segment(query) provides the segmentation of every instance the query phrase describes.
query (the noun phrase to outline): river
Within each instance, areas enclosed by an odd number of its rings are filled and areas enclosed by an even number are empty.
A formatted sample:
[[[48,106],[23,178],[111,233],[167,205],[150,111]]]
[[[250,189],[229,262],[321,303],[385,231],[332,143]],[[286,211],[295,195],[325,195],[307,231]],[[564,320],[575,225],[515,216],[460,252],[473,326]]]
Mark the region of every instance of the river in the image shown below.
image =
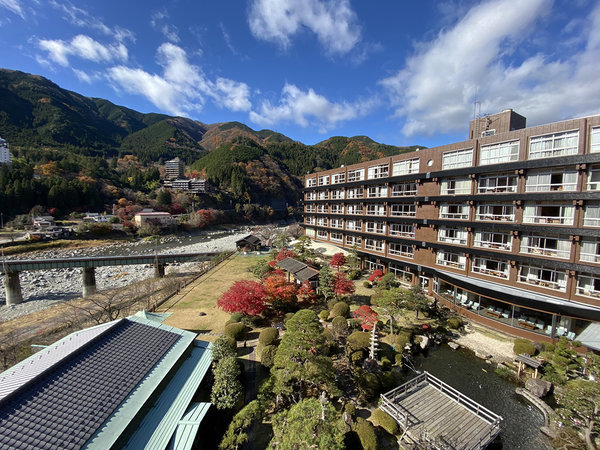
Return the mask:
[[[463,349],[453,350],[445,344],[430,349],[426,355],[415,356],[414,365],[417,371],[427,371],[497,414],[503,417],[500,436],[503,449],[533,449],[537,450],[552,449],[549,440],[540,432],[540,428],[543,424],[543,417],[540,411],[530,405],[521,397],[515,393],[516,385],[496,375],[494,371],[494,365],[487,364],[484,360],[478,358],[469,350]]]

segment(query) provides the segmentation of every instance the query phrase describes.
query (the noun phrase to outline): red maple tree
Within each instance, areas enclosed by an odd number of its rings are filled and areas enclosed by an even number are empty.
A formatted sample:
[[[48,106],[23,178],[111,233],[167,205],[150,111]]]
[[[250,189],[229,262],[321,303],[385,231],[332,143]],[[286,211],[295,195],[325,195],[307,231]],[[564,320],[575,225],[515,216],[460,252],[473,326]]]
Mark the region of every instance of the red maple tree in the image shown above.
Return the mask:
[[[378,319],[377,313],[373,310],[367,305],[362,305],[352,313],[353,317],[360,323],[363,330],[367,331],[371,330]]]
[[[268,277],[264,281],[264,288],[268,301],[272,302],[278,300],[286,303],[291,302],[295,299],[297,292],[297,288],[295,284],[287,281],[286,277],[276,274],[270,273]]]
[[[293,258],[295,257],[295,253],[291,250],[288,249],[284,247],[278,253],[276,257],[276,261],[278,262],[288,257]]]
[[[342,266],[346,264],[346,259],[343,253],[340,252],[333,255],[331,259],[330,265],[335,268],[339,271],[340,270]]]
[[[382,278],[384,274],[382,270],[378,269],[375,269],[369,278],[369,281],[372,282],[377,282]]]
[[[264,287],[259,283],[254,281],[247,280],[235,282],[229,290],[222,294],[216,305],[228,313],[240,312],[246,315],[256,316],[263,312],[267,306],[265,302],[266,298],[266,293]]]
[[[347,278],[346,273],[339,272],[334,275],[333,288],[336,295],[340,296],[353,294],[355,290],[355,287],[353,282]]]
[[[298,291],[297,296],[301,302],[310,304],[314,303],[317,297],[316,292],[308,280],[305,280]]]

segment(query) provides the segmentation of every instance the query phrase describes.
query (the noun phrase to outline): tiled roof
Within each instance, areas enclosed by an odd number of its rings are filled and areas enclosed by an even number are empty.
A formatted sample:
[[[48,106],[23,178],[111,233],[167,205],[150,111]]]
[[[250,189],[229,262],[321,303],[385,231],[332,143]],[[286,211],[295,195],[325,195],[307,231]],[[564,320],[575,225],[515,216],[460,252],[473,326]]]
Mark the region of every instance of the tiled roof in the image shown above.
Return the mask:
[[[276,266],[282,269],[294,274],[308,267],[305,263],[301,262],[289,257],[287,257],[276,263]]]
[[[299,281],[303,282],[304,281],[309,280],[314,277],[319,275],[319,271],[310,267],[305,267],[299,271],[295,273],[294,272],[294,277]]]
[[[86,346],[81,347],[59,365],[44,372],[44,376],[32,379],[25,390],[18,390],[0,402],[0,447],[19,449],[80,449],[162,357],[180,338],[179,334],[134,321],[124,319],[117,322],[105,332]]]
[[[257,237],[253,235],[249,235],[245,237],[236,241],[236,243],[244,242],[248,242],[250,244],[256,245],[261,243],[261,240]]]

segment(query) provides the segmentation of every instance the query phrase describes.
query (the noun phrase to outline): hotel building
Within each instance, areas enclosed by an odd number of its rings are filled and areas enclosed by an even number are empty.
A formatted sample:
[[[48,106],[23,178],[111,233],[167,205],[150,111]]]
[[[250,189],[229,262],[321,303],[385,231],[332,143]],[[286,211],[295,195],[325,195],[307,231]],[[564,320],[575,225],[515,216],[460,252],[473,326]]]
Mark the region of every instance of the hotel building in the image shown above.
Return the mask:
[[[600,350],[600,115],[526,128],[526,118],[510,110],[470,122],[469,140],[306,175],[304,193],[304,226],[309,237],[345,248],[356,247],[366,270],[380,269],[394,273],[402,284],[420,284],[441,303],[477,321],[512,334],[536,340],[551,340],[560,336],[580,340],[588,348]]]

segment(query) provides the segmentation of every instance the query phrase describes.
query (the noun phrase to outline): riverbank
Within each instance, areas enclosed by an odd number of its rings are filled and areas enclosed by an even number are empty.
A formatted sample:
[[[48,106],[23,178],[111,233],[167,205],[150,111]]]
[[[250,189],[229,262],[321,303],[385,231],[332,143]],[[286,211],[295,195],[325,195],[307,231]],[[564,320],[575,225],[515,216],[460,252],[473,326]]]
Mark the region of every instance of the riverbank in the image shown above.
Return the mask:
[[[211,231],[198,236],[198,242],[185,245],[179,245],[183,237],[173,236],[160,237],[155,241],[142,240],[134,242],[119,241],[77,248],[43,250],[25,255],[16,255],[5,259],[46,259],[95,256],[110,254],[125,254],[125,255],[154,253],[160,246],[160,253],[188,253],[221,252],[235,250],[235,242],[249,233],[250,227],[245,227],[222,231]],[[21,272],[20,279],[24,302],[18,305],[9,306],[5,305],[4,275],[0,277],[0,323],[38,311],[60,302],[80,297],[82,292],[81,269],[53,269],[45,271]],[[96,269],[96,282],[98,290],[103,290],[123,287],[133,282],[153,277],[154,269],[152,265],[132,265],[130,266],[100,267]],[[167,274],[171,271],[186,271],[196,263],[171,264],[167,269]]]
[[[493,361],[498,362],[502,362],[513,361],[516,356],[513,351],[514,342],[514,338],[502,333],[475,325],[470,323],[465,327],[465,331],[457,338],[452,340],[461,346],[478,353],[492,356]]]

